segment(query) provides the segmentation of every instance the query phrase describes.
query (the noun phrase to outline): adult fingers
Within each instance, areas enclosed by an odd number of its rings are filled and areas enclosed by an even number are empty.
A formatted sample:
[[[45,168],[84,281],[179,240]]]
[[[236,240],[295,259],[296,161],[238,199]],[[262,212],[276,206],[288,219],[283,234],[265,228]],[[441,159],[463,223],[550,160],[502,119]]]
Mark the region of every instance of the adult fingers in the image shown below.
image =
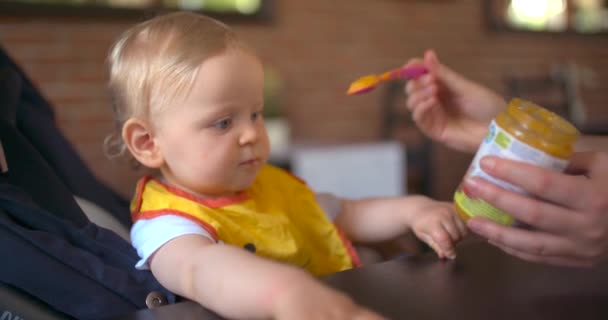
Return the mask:
[[[436,90],[436,85],[433,76],[429,74],[425,74],[417,79],[408,80],[405,86],[405,92],[408,96],[408,98],[413,97],[419,96],[418,100],[419,99],[435,94]]]
[[[491,205],[508,213],[516,219],[534,227],[549,232],[559,234],[567,234],[583,227],[582,217],[562,207],[557,206],[551,203],[542,201],[501,188],[481,178],[466,179],[464,187],[472,197],[483,200]]]
[[[428,115],[430,110],[434,108],[438,103],[437,99],[435,97],[431,97],[427,99],[420,102],[412,112],[412,118],[414,122],[420,124],[424,124],[427,116]],[[429,119],[432,120],[434,119]]]
[[[414,65],[423,65],[424,63],[423,59],[421,58],[416,57],[416,58],[409,59],[407,63],[403,65],[405,66],[403,67]]]
[[[407,97],[406,104],[407,109],[411,112],[413,112],[420,108],[423,103],[436,97],[435,96],[435,95],[431,93],[431,94],[427,93],[425,88],[424,90],[426,92],[417,92],[412,94]],[[431,88],[430,90],[436,90]]]
[[[441,69],[442,65],[439,61],[438,57],[435,51],[431,49],[430,50],[426,50],[423,57],[424,63],[424,64],[429,70],[431,74],[437,74],[441,72],[440,68]]]
[[[603,176],[608,175],[608,154],[599,152],[582,152],[578,153],[574,153],[571,158],[568,167],[565,171],[571,174],[576,174],[589,176],[593,176],[598,175]]]
[[[548,233],[527,230],[500,225],[484,218],[476,217],[469,220],[467,224],[471,230],[495,244],[534,256],[555,257],[574,256],[578,249],[568,240]]]
[[[422,81],[429,78],[429,74],[425,74],[420,76],[413,79],[409,79],[406,83],[404,87],[404,92],[407,96],[409,101],[411,97],[417,93],[423,93],[423,89],[429,81]],[[404,66],[405,67],[414,65],[418,65],[423,66],[423,61],[419,58],[410,59]]]
[[[481,168],[487,173],[494,177],[518,186],[537,197],[560,205],[565,207],[579,209],[584,208],[589,201],[588,196],[595,194],[589,190],[591,186],[587,179],[582,179],[578,176],[567,175],[562,173],[556,172],[523,162],[497,158],[495,157],[485,157],[480,161]]]
[[[452,90],[456,92],[466,92],[469,81],[450,68],[446,66],[440,62],[438,57],[434,50],[427,50],[424,55],[424,63],[430,71],[430,73],[437,77],[444,84]]]

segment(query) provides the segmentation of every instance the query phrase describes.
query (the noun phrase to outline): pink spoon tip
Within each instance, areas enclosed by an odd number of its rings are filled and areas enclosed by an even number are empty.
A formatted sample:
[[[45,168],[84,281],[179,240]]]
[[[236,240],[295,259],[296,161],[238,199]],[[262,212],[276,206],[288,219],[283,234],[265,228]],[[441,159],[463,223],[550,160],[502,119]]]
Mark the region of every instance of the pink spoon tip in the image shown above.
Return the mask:
[[[401,78],[414,79],[424,74],[428,73],[428,69],[422,66],[411,66],[407,67],[401,68],[400,75]]]

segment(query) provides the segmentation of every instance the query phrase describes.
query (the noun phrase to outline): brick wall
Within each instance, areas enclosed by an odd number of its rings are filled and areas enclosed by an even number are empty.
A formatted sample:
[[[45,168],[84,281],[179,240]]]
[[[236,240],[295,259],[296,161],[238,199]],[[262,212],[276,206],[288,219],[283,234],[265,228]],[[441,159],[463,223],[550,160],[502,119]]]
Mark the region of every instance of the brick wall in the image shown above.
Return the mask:
[[[361,75],[395,67],[428,48],[436,48],[444,62],[474,79],[504,93],[503,83],[504,75],[515,70],[533,73],[547,71],[553,64],[575,62],[593,71],[597,95],[594,100],[607,102],[608,48],[605,36],[578,37],[573,35],[557,36],[496,32],[488,29],[485,23],[481,1],[331,0],[276,0],[276,21],[271,24],[233,24],[236,30],[257,49],[265,63],[279,71],[285,83],[281,101],[292,127],[294,140],[310,142],[355,142],[376,140],[380,133],[380,89],[366,96],[346,97],[344,92],[350,81]],[[113,38],[136,20],[129,20],[28,17],[7,16],[0,13],[0,42],[25,69],[56,108],[59,125],[97,175],[125,195],[131,195],[134,181],[139,174],[124,163],[109,161],[102,153],[102,140],[112,129],[109,102],[105,87],[106,75],[104,59]],[[459,181],[470,159],[468,155],[458,154],[437,146],[434,151],[434,196],[447,200]],[[603,106],[595,105],[594,113],[604,116]]]

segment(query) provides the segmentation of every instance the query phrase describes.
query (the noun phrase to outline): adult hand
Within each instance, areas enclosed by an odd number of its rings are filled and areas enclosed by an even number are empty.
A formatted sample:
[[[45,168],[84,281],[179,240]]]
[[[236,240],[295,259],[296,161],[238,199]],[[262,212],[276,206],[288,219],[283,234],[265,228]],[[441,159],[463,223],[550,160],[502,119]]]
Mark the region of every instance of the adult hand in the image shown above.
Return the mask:
[[[406,65],[423,65],[429,70],[427,74],[407,82],[405,89],[407,96],[406,106],[412,113],[413,120],[427,136],[456,150],[474,152],[483,138],[490,120],[506,106],[505,100],[489,89],[467,79],[446,66],[440,63],[434,51],[429,50],[424,53],[424,59],[412,59]]]
[[[514,228],[503,226],[482,218],[477,217],[468,221],[469,228],[506,252],[526,260],[565,266],[592,266],[603,260],[608,254],[608,154],[596,152],[574,154],[566,173],[557,173],[524,163],[490,157],[482,159],[481,166],[488,174],[521,187],[532,195],[525,196],[505,190],[479,178],[465,181],[467,190],[473,197],[481,199],[509,213],[518,220],[531,226],[531,229]]]

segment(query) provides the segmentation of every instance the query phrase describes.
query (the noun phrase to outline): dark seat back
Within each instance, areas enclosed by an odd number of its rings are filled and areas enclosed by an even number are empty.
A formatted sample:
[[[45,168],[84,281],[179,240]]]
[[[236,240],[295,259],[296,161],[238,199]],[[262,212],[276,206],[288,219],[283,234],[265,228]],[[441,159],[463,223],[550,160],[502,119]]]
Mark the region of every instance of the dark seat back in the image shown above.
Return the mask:
[[[77,195],[92,202],[113,213],[117,219],[130,226],[127,201],[99,182],[85,165],[55,125],[52,109],[18,67],[0,48],[0,142],[5,160],[9,170],[0,174],[0,293],[0,318],[5,319],[37,319],[69,317],[80,319],[108,319],[146,307],[145,298],[153,290],[164,294],[170,303],[175,302],[175,296],[160,285],[149,271],[140,271],[133,269],[138,257],[131,245],[115,233],[91,223],[73,198]]]
[[[57,320],[70,319],[69,317],[54,310],[49,306],[15,288],[0,283],[0,319],[9,320],[24,320],[28,319],[47,320]]]

